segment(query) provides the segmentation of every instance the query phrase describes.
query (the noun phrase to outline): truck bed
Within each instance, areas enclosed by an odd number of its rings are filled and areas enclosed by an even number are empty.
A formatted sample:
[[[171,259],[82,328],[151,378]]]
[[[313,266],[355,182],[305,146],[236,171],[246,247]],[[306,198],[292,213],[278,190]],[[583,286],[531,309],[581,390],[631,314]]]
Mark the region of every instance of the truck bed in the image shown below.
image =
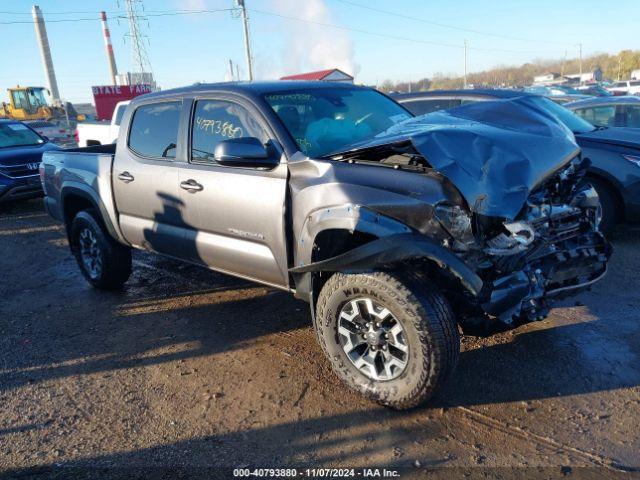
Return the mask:
[[[72,186],[76,196],[80,191],[83,198],[91,203],[92,207],[100,210],[106,223],[110,223],[114,227],[115,235],[119,237],[115,207],[112,188],[112,168],[116,145],[111,144],[83,147],[48,152],[43,155],[42,162],[43,173],[42,180],[45,196],[45,207],[49,214],[61,221],[65,221],[65,213],[62,209],[62,200],[66,194],[65,190]]]

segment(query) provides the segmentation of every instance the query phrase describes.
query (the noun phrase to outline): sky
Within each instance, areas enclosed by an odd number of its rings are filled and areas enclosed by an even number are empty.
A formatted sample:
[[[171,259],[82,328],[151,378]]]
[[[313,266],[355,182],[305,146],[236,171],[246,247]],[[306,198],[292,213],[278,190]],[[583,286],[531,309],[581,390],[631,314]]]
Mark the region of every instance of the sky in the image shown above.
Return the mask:
[[[354,75],[357,83],[375,85],[387,80],[416,80],[439,73],[461,75],[464,67],[463,43],[468,42],[468,72],[480,71],[499,65],[517,65],[540,59],[577,58],[579,42],[585,55],[638,48],[637,21],[640,10],[637,0],[617,0],[613,9],[600,0],[512,0],[505,2],[469,0],[245,0],[249,13],[255,79],[274,79],[284,75],[335,67]],[[140,23],[153,73],[158,84],[164,89],[199,83],[229,80],[228,59],[238,64],[242,79],[247,76],[241,20],[231,10],[235,0],[139,0],[147,15]],[[91,102],[91,86],[109,84],[110,80],[98,11],[106,10],[119,73],[132,70],[131,45],[125,12],[125,0],[37,0],[44,16],[61,97],[72,102]],[[6,88],[17,85],[47,86],[30,12],[34,0],[0,0],[0,45],[4,46],[3,64],[0,70],[0,98],[6,100]]]

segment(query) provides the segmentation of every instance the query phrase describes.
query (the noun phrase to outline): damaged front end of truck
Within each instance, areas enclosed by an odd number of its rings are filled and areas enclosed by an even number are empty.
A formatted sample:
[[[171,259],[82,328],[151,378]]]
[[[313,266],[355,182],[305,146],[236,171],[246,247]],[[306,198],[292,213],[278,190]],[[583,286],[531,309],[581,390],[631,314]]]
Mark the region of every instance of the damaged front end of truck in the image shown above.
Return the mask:
[[[513,326],[545,318],[552,300],[580,292],[604,276],[612,248],[599,231],[600,207],[596,191],[583,180],[586,166],[570,132],[545,114],[510,101],[487,102],[411,119],[368,141],[318,161],[310,159],[292,163],[291,171],[294,223],[298,233],[295,248],[296,267],[290,270],[301,296],[313,295],[313,278],[338,271],[355,273],[388,268],[404,268],[435,280],[450,301],[463,327]],[[346,227],[351,234],[359,234],[362,240],[346,249],[336,248],[336,242],[319,241],[321,230]],[[327,207],[311,211],[307,206],[319,202]]]

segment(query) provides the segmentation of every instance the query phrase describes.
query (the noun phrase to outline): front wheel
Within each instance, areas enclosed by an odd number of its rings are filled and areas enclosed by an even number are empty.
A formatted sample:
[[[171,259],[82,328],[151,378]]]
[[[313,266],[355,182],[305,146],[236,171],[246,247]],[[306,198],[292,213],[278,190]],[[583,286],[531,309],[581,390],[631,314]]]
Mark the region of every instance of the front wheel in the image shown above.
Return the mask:
[[[442,385],[451,374],[457,362],[460,344],[455,318],[447,301],[432,283],[412,276],[386,272],[375,272],[366,274],[334,274],[322,288],[317,303],[315,325],[320,343],[334,370],[350,387],[381,404],[398,409],[408,409],[427,401]]]
[[[78,264],[83,275],[90,284],[97,288],[108,290],[113,290],[121,288],[131,274],[132,261],[130,248],[124,246],[115,241],[96,218],[94,213],[90,211],[81,211],[74,217],[70,230],[70,243]]]

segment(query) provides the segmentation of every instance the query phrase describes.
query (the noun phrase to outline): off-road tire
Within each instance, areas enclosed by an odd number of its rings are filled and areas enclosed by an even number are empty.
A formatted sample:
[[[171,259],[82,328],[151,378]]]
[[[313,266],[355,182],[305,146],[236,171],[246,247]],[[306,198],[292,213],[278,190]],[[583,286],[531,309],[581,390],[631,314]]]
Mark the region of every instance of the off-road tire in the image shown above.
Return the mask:
[[[337,375],[353,389],[383,405],[398,409],[409,409],[425,402],[444,384],[455,368],[459,353],[460,343],[456,321],[448,302],[433,283],[410,274],[393,272],[375,272],[364,274],[334,274],[326,283],[319,294],[316,307],[315,327],[319,342]],[[405,330],[409,348],[409,354],[406,367],[399,377],[385,381],[373,381],[354,366],[341,346],[338,331],[338,317],[343,305],[352,298],[367,297],[385,306]]]
[[[84,277],[94,287],[106,290],[115,290],[120,289],[130,276],[132,269],[131,249],[115,241],[106,230],[94,211],[86,210],[78,213],[73,220],[70,229],[69,237],[72,251]],[[92,277],[81,258],[80,247],[80,234],[86,229],[90,230],[96,239],[102,263],[102,267],[98,276]]]

